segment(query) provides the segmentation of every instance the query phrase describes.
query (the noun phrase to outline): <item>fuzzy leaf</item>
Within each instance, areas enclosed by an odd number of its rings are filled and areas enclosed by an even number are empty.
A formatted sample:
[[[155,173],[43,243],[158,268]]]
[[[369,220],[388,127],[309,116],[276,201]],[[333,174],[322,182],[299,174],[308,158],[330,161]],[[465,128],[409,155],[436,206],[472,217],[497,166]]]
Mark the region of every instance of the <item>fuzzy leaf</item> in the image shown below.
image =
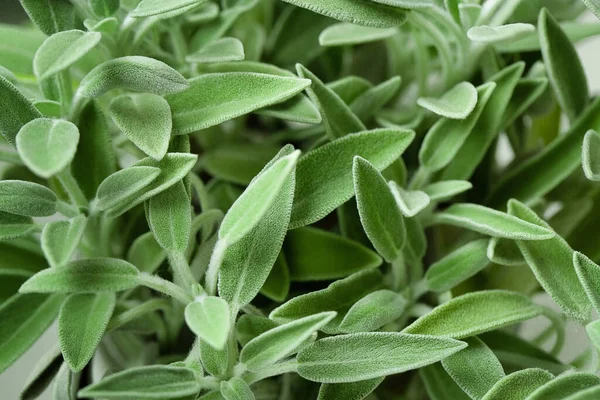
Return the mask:
[[[374,379],[345,383],[336,384],[330,383],[325,383],[321,385],[318,396],[318,400],[361,400],[365,398],[376,389],[383,380],[383,378],[374,378]]]
[[[135,18],[153,16],[172,12],[176,10],[193,6],[197,6],[205,2],[207,0],[142,0],[132,12],[130,12],[129,16]]]
[[[345,335],[321,339],[300,351],[297,357],[298,363],[298,372],[303,378],[313,381],[329,383],[355,382],[394,374],[418,368],[438,361],[464,348],[466,343],[455,340],[421,335],[409,335],[401,333],[374,332]]]
[[[573,262],[578,278],[594,308],[600,312],[600,267],[585,255],[578,252],[573,252]]]
[[[530,368],[515,372],[505,377],[496,383],[492,388],[481,400],[520,400],[525,398],[541,386],[552,380],[554,377],[550,372],[537,368]]]
[[[41,239],[41,245],[45,256],[51,266],[56,267],[62,266],[69,261],[71,257],[77,248],[82,237],[86,226],[87,221],[85,217],[81,215],[67,221],[53,221],[46,224],[42,232]]]
[[[69,0],[64,0],[42,1],[36,0],[20,0],[21,4],[32,21],[36,24],[39,29],[47,35],[51,35],[61,31],[73,28],[74,22],[74,7]]]
[[[489,243],[487,253],[489,260],[500,265],[513,266],[525,264],[525,261],[518,246],[515,241],[507,239],[497,238],[492,238]]]
[[[453,380],[444,369],[440,363],[434,363],[419,369],[419,376],[423,382],[428,395],[433,400],[470,400],[470,398]]]
[[[69,296],[62,305],[59,315],[58,321],[59,343],[65,361],[73,372],[79,372],[88,364],[95,352],[105,331],[114,309],[116,301],[115,293],[99,293],[95,294],[77,293]]]
[[[397,206],[396,201],[384,178],[375,167],[362,157],[356,156],[353,162],[353,175],[357,206],[361,223],[369,239],[379,254],[388,262],[396,260],[405,244],[406,234],[404,219],[400,210]]]
[[[102,211],[117,207],[120,203],[125,201],[141,191],[157,179],[162,170],[156,167],[144,166],[133,166],[119,171],[106,178],[100,185],[96,196],[97,200],[97,208]]]
[[[57,33],[45,40],[36,53],[33,62],[33,66],[35,74],[40,81],[44,80],[68,68],[82,58],[98,44],[102,38],[102,34],[97,32],[85,32],[78,30],[70,30]]]
[[[577,393],[572,395],[565,399],[566,400],[593,400],[597,399],[600,394],[600,386],[595,386],[580,391]]]
[[[290,77],[244,72],[231,72],[227,73],[214,73],[202,75],[189,81],[190,88],[177,94],[166,97],[173,111],[173,135],[186,134],[213,126],[270,105],[282,102],[289,99],[303,90],[311,84],[309,80]]]
[[[127,94],[119,96],[113,99],[110,104],[110,114],[117,127],[142,151],[157,160],[161,160],[167,152],[171,135],[172,126],[171,111],[170,107],[167,101],[160,96],[147,93],[141,94]]]
[[[428,8],[433,6],[432,0],[370,0],[377,3],[378,3],[409,10],[415,9],[419,9]]]
[[[600,378],[594,374],[582,372],[575,372],[570,374],[566,374],[559,376],[547,383],[537,389],[527,397],[527,400],[559,400],[568,398],[570,396],[590,387],[600,385]]]
[[[225,37],[217,40],[205,46],[198,51],[187,56],[186,61],[190,63],[205,63],[222,62],[243,60],[245,57],[244,48],[242,43],[239,39],[232,37]]]
[[[274,156],[278,152],[278,148],[264,145],[234,144],[227,144],[211,150],[203,154],[200,162],[202,166],[208,173],[217,178],[233,183],[243,185],[248,185],[253,179]]]
[[[451,119],[465,119],[472,113],[476,106],[478,101],[478,91],[470,82],[461,82],[455,86],[438,98],[430,98],[424,97],[418,99],[417,104],[422,107],[438,115]]]
[[[582,164],[585,175],[589,180],[596,181],[600,181],[600,135],[595,131],[591,130],[586,133],[584,138],[582,152]]]
[[[450,199],[455,196],[466,191],[470,190],[474,186],[468,181],[453,180],[449,181],[442,181],[430,184],[431,185],[426,186],[423,190],[429,197],[432,202],[444,201]]]
[[[400,76],[392,76],[392,77],[374,87],[368,89],[354,100],[350,106],[352,112],[359,117],[362,121],[367,122],[372,118],[374,114],[379,112],[398,92],[401,86],[402,80]]]
[[[371,293],[364,297],[353,305],[347,313],[341,323],[339,328],[341,332],[348,333],[365,332],[374,331],[391,322],[399,318],[403,313],[407,304],[406,299],[401,295],[389,290],[380,290]]]
[[[542,313],[541,307],[535,304],[527,297],[518,293],[499,290],[489,290],[469,293],[455,298],[437,307],[430,313],[420,318],[403,330],[404,333],[421,334],[458,338],[464,338],[536,317]]]
[[[35,228],[32,218],[8,213],[0,211],[0,241],[15,239],[26,235]]]
[[[286,300],[289,293],[290,287],[290,283],[289,268],[282,252],[280,253],[272,267],[272,268],[268,276],[260,290],[261,294],[274,301],[280,303]]]
[[[111,399],[179,399],[186,396],[197,395],[200,390],[200,386],[196,379],[194,371],[188,368],[160,365],[131,368],[108,376],[98,382],[81,389],[78,393],[78,397],[87,397]]]
[[[123,260],[107,258],[80,260],[71,262],[62,267],[46,269],[34,275],[20,289],[20,293],[64,293],[77,292],[82,293],[113,292],[127,290],[138,286],[138,270],[131,264]]]
[[[468,38],[472,41],[488,44],[494,44],[504,42],[517,40],[528,35],[530,32],[534,32],[535,28],[533,25],[525,23],[514,23],[495,27],[485,25],[479,26],[475,26],[469,29],[467,33]]]
[[[179,182],[166,190],[154,196],[148,201],[147,212],[147,217],[149,225],[157,241],[164,249],[173,251],[182,252],[186,250],[189,242],[192,222],[190,200],[183,183]]]
[[[321,122],[322,118],[317,107],[304,95],[297,95],[291,99],[281,103],[265,108],[256,111],[257,114],[285,120],[310,124],[317,124]]]
[[[422,191],[409,191],[405,190],[392,180],[389,184],[389,188],[395,200],[397,206],[403,215],[409,218],[413,217],[426,208],[430,203],[430,199],[426,193]]]
[[[230,327],[230,308],[226,301],[218,297],[210,296],[201,296],[194,301],[188,304],[185,309],[185,319],[187,324],[194,333],[201,339],[217,350],[224,348],[229,334]]]
[[[275,363],[291,354],[314,333],[329,322],[336,316],[336,312],[325,312],[305,317],[288,323],[269,330],[248,342],[243,348],[240,354],[240,362],[244,364],[248,370],[256,372],[262,368]]]
[[[108,17],[112,15],[117,12],[120,6],[120,0],[90,0],[90,5],[94,13],[99,16],[104,17]]]
[[[0,118],[0,133],[12,145],[16,145],[16,137],[20,129],[26,124],[31,121],[43,116],[28,99],[9,81],[0,75],[0,101],[3,105],[2,115]]]
[[[185,91],[190,86],[185,78],[178,72],[163,62],[151,58],[139,56],[128,56],[109,60],[99,65],[92,70],[82,79],[77,93],[82,96],[89,97],[97,97],[112,89],[121,89],[165,95]]]
[[[132,244],[128,251],[126,259],[135,266],[142,272],[153,273],[158,269],[166,257],[166,253],[162,247],[157,242],[152,232],[148,232],[139,236]]]
[[[357,25],[350,23],[338,23],[326,28],[319,36],[319,42],[321,46],[329,47],[338,46],[345,46],[361,44],[382,40],[393,36],[398,32],[396,28],[377,28]]]
[[[254,400],[255,396],[249,386],[242,378],[238,377],[234,377],[227,381],[222,381],[220,385],[221,394],[222,394],[225,400]]]
[[[52,216],[56,211],[57,196],[51,190],[46,187],[36,183],[17,180],[2,180],[0,183],[0,211],[23,216],[37,217]]]
[[[28,123],[21,128],[16,137],[16,146],[21,157],[26,166],[37,175],[44,178],[48,178],[58,173],[66,168],[75,156],[79,139],[79,129],[72,123],[67,121],[44,118],[38,118]]]

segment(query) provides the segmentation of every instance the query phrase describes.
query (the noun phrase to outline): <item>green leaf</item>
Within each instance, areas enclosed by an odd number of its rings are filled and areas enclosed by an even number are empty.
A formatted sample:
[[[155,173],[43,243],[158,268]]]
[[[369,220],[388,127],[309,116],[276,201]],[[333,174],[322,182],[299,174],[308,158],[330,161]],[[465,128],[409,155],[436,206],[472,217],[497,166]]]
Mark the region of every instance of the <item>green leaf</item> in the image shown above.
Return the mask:
[[[195,301],[188,304],[185,309],[185,319],[187,324],[194,333],[202,340],[217,350],[224,348],[229,335],[230,325],[230,309],[228,303],[224,300],[218,297],[204,295],[197,298]]]
[[[461,247],[447,255],[429,267],[425,275],[427,286],[430,290],[437,292],[443,292],[451,289],[455,286],[467,279],[475,275],[489,264],[489,260],[487,256],[488,239],[481,239],[469,243]]]
[[[125,135],[130,140],[143,152],[157,160],[161,160],[167,152],[171,135],[172,126],[171,111],[169,104],[165,99],[157,95],[146,93],[138,94],[127,94],[119,96],[113,99],[110,104],[110,113],[111,117],[117,126]]]
[[[54,320],[65,297],[59,294],[52,295],[30,294],[16,294],[8,300],[0,305],[0,339],[0,372],[5,370],[33,345],[38,338],[42,335]]]
[[[139,56],[127,56],[106,61],[93,69],[83,78],[77,92],[80,96],[91,97],[97,97],[112,89],[120,89],[165,95],[185,91],[190,86],[184,77],[174,69],[162,62],[151,58]]]
[[[47,35],[51,35],[58,32],[72,28],[74,24],[74,6],[70,1],[66,0],[40,1],[38,0],[20,0],[21,4],[32,21],[36,24],[39,29]]]
[[[158,243],[166,250],[181,252],[185,251],[188,245],[190,237],[192,218],[192,213],[189,197],[185,189],[183,182],[179,182],[166,190],[154,196],[148,201],[147,212],[147,217],[149,225]]]
[[[496,237],[527,241],[546,240],[554,238],[556,234],[552,230],[499,211],[476,204],[465,203],[454,205],[434,217],[436,223],[447,224],[468,229],[484,234]]]
[[[438,115],[451,119],[466,119],[472,113],[476,106],[478,101],[478,91],[470,82],[461,82],[455,86],[438,98],[434,98],[422,97],[417,100],[418,105]],[[487,89],[484,94],[485,95],[488,93]]]
[[[42,394],[54,379],[60,368],[63,363],[63,358],[58,346],[55,346],[43,355],[36,363],[28,378],[24,385],[20,395],[20,399],[25,400],[35,400]]]
[[[548,81],[544,76],[539,78],[525,78],[521,79],[515,88],[511,99],[505,111],[502,126],[508,126],[514,123],[517,118],[525,114],[546,91],[548,87]]]
[[[373,378],[375,379],[346,383],[335,384],[329,383],[325,383],[321,385],[318,396],[318,400],[361,400],[365,398],[376,389],[383,380],[383,378]]]
[[[432,202],[445,201],[450,199],[455,196],[471,189],[472,189],[473,185],[468,181],[454,180],[448,181],[442,181],[430,184],[431,185],[426,186],[423,190],[429,197]]]
[[[533,318],[541,314],[542,308],[535,304],[527,297],[519,293],[499,290],[490,290],[469,293],[455,298],[437,307],[430,313],[420,318],[403,330],[404,333],[421,334],[458,338],[468,337]]]
[[[589,130],[584,137],[582,152],[582,164],[585,175],[589,180],[596,181],[600,181],[600,134],[592,130]]]
[[[383,170],[402,154],[414,138],[414,132],[401,129],[377,129],[345,136],[308,153],[299,160],[296,172],[297,184],[290,228],[295,228],[313,223],[323,218],[332,211],[352,197],[354,192],[353,184],[352,167],[354,156],[358,155],[366,159],[378,170]]]
[[[95,352],[103,336],[114,309],[116,301],[115,293],[101,293],[95,294],[77,293],[69,296],[62,305],[58,320],[58,331],[60,347],[65,361],[73,372],[79,372],[88,364]]]
[[[325,312],[305,317],[285,324],[269,330],[248,342],[243,348],[240,354],[240,361],[248,370],[256,372],[267,366],[275,363],[291,354],[314,333],[331,321],[336,316],[336,312]]]
[[[382,4],[391,6],[410,10],[415,9],[419,9],[428,8],[433,6],[432,0],[371,0],[371,1]]]
[[[94,13],[99,16],[104,17],[108,17],[112,15],[118,11],[120,7],[120,0],[90,0],[90,5]]]
[[[190,88],[177,94],[166,97],[173,111],[173,135],[186,134],[213,126],[259,109],[268,106],[285,101],[296,95],[310,85],[310,81],[293,77],[270,75],[259,73],[238,72],[204,74],[189,81]]]
[[[430,203],[430,198],[424,191],[409,191],[405,190],[393,181],[389,181],[389,188],[395,200],[397,206],[404,216],[410,218],[415,216],[427,207]]]
[[[244,48],[242,43],[239,39],[232,37],[225,37],[217,40],[207,45],[196,52],[191,54],[186,57],[186,61],[190,63],[208,63],[234,61],[239,61],[245,58]]]
[[[586,325],[586,331],[592,345],[594,345],[597,349],[600,348],[600,321],[596,320]]]
[[[79,131],[76,125],[68,121],[45,118],[38,118],[28,123],[21,128],[16,137],[16,146],[21,157],[26,166],[37,175],[44,178],[48,178],[64,170],[71,162],[75,156],[79,140]]]
[[[424,140],[419,153],[419,160],[421,165],[429,171],[438,171],[451,163],[472,131],[496,88],[496,84],[492,82],[481,85],[477,89],[477,93],[476,98],[477,102],[474,108],[466,119],[458,120],[446,118],[441,119],[430,128]],[[475,134],[479,134],[475,130]]]
[[[287,298],[290,288],[290,283],[289,268],[282,252],[280,253],[272,267],[272,268],[268,276],[260,290],[261,294],[274,301],[281,303]]]
[[[39,272],[29,279],[20,289],[20,293],[63,293],[78,292],[82,293],[113,292],[131,289],[138,285],[138,270],[131,264],[123,260],[107,258],[99,258],[74,261],[62,267],[52,268]]]
[[[46,224],[42,232],[41,239],[41,245],[45,256],[51,266],[56,267],[62,266],[69,261],[71,257],[77,248],[82,237],[87,223],[87,219],[81,215],[67,221],[53,221]]]
[[[255,397],[252,391],[246,382],[242,378],[238,377],[234,377],[227,381],[222,381],[220,384],[220,390],[225,400],[254,400]]]
[[[575,372],[569,374],[569,373],[559,376],[547,383],[537,389],[527,397],[527,400],[559,400],[568,398],[568,397],[593,386],[600,385],[600,378],[594,374],[582,372]]]
[[[423,382],[428,395],[433,400],[469,400],[470,398],[453,380],[444,369],[440,363],[434,363],[419,369],[419,376]]]
[[[251,144],[227,144],[211,150],[202,155],[200,163],[207,172],[217,178],[240,185],[248,185],[252,180],[274,156],[278,152],[279,148],[270,146]]]
[[[549,79],[559,104],[572,122],[583,112],[589,101],[589,93],[586,75],[575,48],[573,44],[555,19],[545,7],[540,13],[538,22],[541,50]]]
[[[343,319],[339,327],[340,331],[347,333],[367,332],[374,331],[389,323],[393,322],[403,314],[407,301],[402,295],[388,290],[380,290],[371,293],[361,299],[352,306]]]
[[[298,373],[304,378],[312,381],[330,383],[355,382],[394,374],[418,368],[438,361],[464,348],[466,344],[457,340],[421,335],[410,335],[399,333],[371,332],[337,336],[319,340],[300,351],[297,357],[298,363]]]
[[[157,242],[152,232],[148,232],[136,238],[136,239],[129,248],[126,259],[135,266],[142,272],[152,273],[155,272],[166,258],[166,253],[162,247]]]
[[[92,50],[95,46],[99,44],[103,34],[96,32],[86,32],[78,30],[70,30],[54,34],[44,41],[36,53],[33,62],[33,66],[35,74],[40,81],[44,80],[70,67]]]
[[[41,118],[43,116],[26,97],[9,81],[0,75],[0,101],[3,105],[2,115],[0,118],[0,132],[9,143],[15,145],[16,141],[16,137],[20,129],[29,122],[37,118]]]
[[[515,241],[507,239],[497,238],[492,238],[489,243],[487,253],[489,260],[499,265],[512,266],[523,265],[525,262],[520,250]]]
[[[327,2],[323,2],[319,0],[283,0],[299,7],[342,21],[360,25],[383,28],[399,26],[405,22],[406,18],[406,14],[402,10],[384,5],[358,0],[332,0]]]
[[[154,181],[161,173],[161,169],[156,167],[144,166],[133,166],[114,173],[105,179],[98,188],[96,205],[98,209],[103,211],[116,207],[122,202],[126,201],[136,194],[140,192]]]
[[[598,290],[600,287],[600,267],[585,255],[578,252],[573,252],[573,262],[577,276],[589,299],[596,310],[600,310],[600,291]]]
[[[70,369],[67,363],[63,362],[58,372],[54,381],[52,393],[54,400],[76,400],[76,390],[75,385],[73,381],[78,379],[75,375]]]
[[[476,26],[469,29],[467,33],[468,38],[472,41],[487,44],[493,44],[517,40],[528,35],[530,33],[535,31],[535,27],[533,25],[526,23],[514,23],[495,27],[486,25]]]
[[[525,398],[541,386],[552,380],[554,377],[550,372],[537,368],[530,368],[515,372],[498,381],[486,395],[481,400],[520,400]]]
[[[300,64],[296,64],[296,68],[299,76],[311,80],[312,84],[307,90],[310,99],[316,104],[322,117],[325,129],[331,140],[339,138],[351,133],[362,131],[366,129],[364,125],[358,117],[351,110],[341,98],[331,89],[326,86],[317,76]]]
[[[236,329],[236,337],[240,344],[244,346],[253,339],[266,332],[279,326],[279,324],[268,318],[260,316],[248,314],[244,314],[237,320]]]
[[[395,35],[399,31],[395,28],[377,28],[357,25],[350,23],[339,23],[330,26],[319,34],[319,44],[326,47],[341,46],[347,46],[361,44],[383,40]]]
[[[600,18],[600,2],[597,0],[582,0],[585,5],[592,11],[597,18]]]
[[[188,368],[160,365],[131,368],[108,376],[98,382],[81,389],[78,393],[78,397],[87,397],[111,399],[179,399],[186,396],[197,395],[200,390],[200,385],[197,381],[193,370]]]
[[[442,361],[443,367],[458,385],[473,399],[481,399],[493,387],[495,383],[505,377],[505,374],[502,366],[492,351],[488,348],[486,344],[476,337],[465,339],[465,342],[469,345],[465,349],[450,356]]]
[[[588,388],[581,391],[576,394],[572,395],[565,399],[566,400],[593,400],[597,398],[600,394],[600,387],[598,386],[593,386],[595,387]]]
[[[29,217],[11,214],[0,211],[0,241],[15,239],[26,235],[33,230],[34,230],[35,226],[32,219]]]
[[[369,122],[373,115],[377,113],[397,94],[400,89],[402,81],[401,76],[393,76],[385,81],[367,90],[359,96],[351,103],[350,107],[353,113],[359,117],[364,123]]]
[[[585,291],[580,282],[573,266],[573,251],[565,240],[558,235],[550,240],[540,241],[517,241],[518,246],[524,258],[543,288],[560,307],[563,312],[575,319],[584,321],[589,318],[591,305]],[[508,205],[509,213],[523,220],[549,229],[551,227],[533,211],[523,204],[513,199]]]
[[[369,239],[379,254],[388,262],[393,262],[398,258],[406,241],[406,230],[402,214],[397,206],[396,201],[384,178],[375,167],[362,157],[356,156],[353,162],[353,176],[357,207],[361,223]]]
[[[265,108],[256,111],[257,114],[285,120],[310,124],[317,124],[321,122],[322,118],[317,107],[304,95],[297,95],[291,99],[281,103]]]
[[[356,242],[326,231],[309,227],[303,227],[289,232],[283,246],[292,281],[306,281],[329,280],[345,277],[358,271],[376,268],[382,263],[381,258],[374,252]]]
[[[2,180],[0,183],[0,211],[23,216],[37,217],[52,216],[56,211],[57,196],[51,190],[46,187],[36,183],[17,180]]]
[[[207,0],[166,0],[168,1],[160,0],[142,0],[133,11],[129,13],[129,16],[135,18],[153,16],[168,13],[187,7],[200,5]]]

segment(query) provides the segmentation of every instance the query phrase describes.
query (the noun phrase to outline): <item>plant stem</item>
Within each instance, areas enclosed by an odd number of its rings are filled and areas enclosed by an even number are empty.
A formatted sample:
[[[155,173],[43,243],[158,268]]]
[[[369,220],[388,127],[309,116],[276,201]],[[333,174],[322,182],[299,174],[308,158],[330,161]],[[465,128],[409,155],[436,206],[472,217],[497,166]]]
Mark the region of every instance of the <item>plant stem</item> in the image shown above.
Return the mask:
[[[243,373],[242,378],[249,384],[251,384],[264,379],[274,376],[280,375],[291,372],[296,372],[298,365],[296,359],[286,362],[277,363],[266,367],[262,370],[256,373],[252,372]]]
[[[168,251],[168,259],[174,273],[183,285],[185,285],[186,292],[191,292],[191,287],[197,283],[197,282],[191,271],[190,267],[185,256],[183,252],[173,251]]]
[[[87,199],[84,194],[79,185],[73,176],[70,170],[70,166],[67,166],[64,170],[57,174],[57,177],[61,183],[63,185],[71,200],[76,206],[81,207],[88,208],[88,203]]]
[[[152,275],[145,273],[140,273],[138,280],[139,279],[140,284],[149,288],[167,295],[179,301],[183,304],[186,305],[193,301],[193,299],[189,294],[185,292],[177,285],[169,281],[154,275]]]

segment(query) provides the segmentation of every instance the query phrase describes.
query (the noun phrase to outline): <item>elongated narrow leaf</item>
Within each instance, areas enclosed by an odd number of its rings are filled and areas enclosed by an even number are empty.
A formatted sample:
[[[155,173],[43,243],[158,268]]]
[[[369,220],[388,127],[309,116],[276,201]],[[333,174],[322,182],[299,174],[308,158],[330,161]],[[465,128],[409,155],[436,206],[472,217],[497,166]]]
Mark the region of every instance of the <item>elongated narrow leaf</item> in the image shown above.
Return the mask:
[[[374,332],[345,335],[321,339],[305,348],[297,356],[298,364],[298,373],[306,379],[319,382],[331,383],[352,382],[375,378],[398,373],[418,368],[438,361],[464,348],[466,344],[457,340],[421,335],[410,335],[399,333],[392,333]]]
[[[221,394],[225,400],[254,400],[255,396],[249,386],[242,378],[238,377],[234,377],[227,381],[222,381],[220,385]]]
[[[127,290],[138,285],[138,270],[131,264],[123,260],[107,258],[100,258],[74,261],[62,267],[47,269],[37,273],[20,288],[20,293],[60,293],[79,292],[83,293],[108,292]]]
[[[63,359],[59,346],[55,346],[43,355],[37,362],[26,381],[20,395],[20,399],[25,400],[35,400],[42,394],[54,379],[60,368],[63,363]]]
[[[490,44],[494,44],[502,42],[517,40],[528,35],[530,32],[534,32],[535,28],[533,25],[525,23],[515,23],[494,27],[488,26],[486,25],[471,27],[467,33],[468,38],[472,41]]]
[[[480,399],[493,387],[495,383],[505,377],[505,374],[502,366],[492,351],[488,348],[486,344],[476,337],[465,339],[468,347],[459,352],[452,355],[442,361],[443,367],[460,387],[473,399]]]
[[[422,191],[411,191],[405,190],[392,180],[389,184],[389,188],[395,200],[397,206],[404,216],[409,218],[413,217],[426,208],[430,204],[430,199],[426,193]]]
[[[53,215],[56,211],[57,196],[51,190],[46,187],[36,183],[17,180],[2,180],[0,183],[0,211],[25,216],[40,217]]]
[[[201,63],[222,62],[243,60],[245,57],[244,48],[242,43],[239,39],[231,37],[222,38],[202,48],[197,52],[191,54],[186,57],[186,61],[192,63]]]
[[[42,232],[41,241],[42,248],[45,256],[51,266],[56,267],[62,266],[69,261],[71,257],[77,248],[85,230],[87,219],[83,216],[79,216],[67,221],[53,221],[46,224]]]
[[[394,27],[403,24],[406,19],[406,15],[403,10],[371,2],[366,2],[358,0],[335,0],[324,2],[317,0],[283,0],[299,7],[305,8],[311,11],[342,21],[367,26],[384,28],[389,27]]]
[[[290,228],[295,228],[313,223],[323,218],[329,213],[352,197],[354,192],[353,184],[352,167],[354,156],[358,155],[366,159],[378,170],[383,170],[402,154],[414,137],[414,132],[401,129],[378,129],[345,136],[310,152],[300,159],[297,166],[296,175],[297,184]]]
[[[584,138],[582,150],[582,164],[585,175],[589,180],[596,181],[600,181],[600,135],[596,132],[591,130],[586,133]]]
[[[186,134],[213,126],[264,107],[285,101],[297,94],[310,85],[310,81],[306,79],[263,74],[259,73],[230,72],[228,73],[214,73],[202,75],[189,81],[190,88],[177,94],[166,97],[173,111],[173,134]]]
[[[151,16],[168,13],[185,7],[196,6],[201,4],[207,0],[170,0],[166,1],[160,0],[142,0],[134,10],[128,15],[135,18]]]
[[[485,234],[496,237],[520,240],[547,240],[555,237],[555,233],[551,229],[529,222],[508,214],[500,212],[490,208],[474,204],[464,203],[466,204],[457,204],[438,214],[434,219],[439,223],[448,224],[469,229]]]
[[[396,28],[377,28],[357,25],[350,23],[339,23],[326,28],[319,36],[319,44],[326,47],[354,45],[378,41],[388,38],[394,35],[398,32]]]
[[[143,166],[133,166],[119,171],[111,175],[100,184],[96,197],[97,199],[97,206],[99,210],[107,210],[117,206],[120,202],[128,200],[132,196],[141,191],[149,185],[161,174],[161,170],[157,167]]]
[[[77,150],[79,139],[79,129],[72,123],[67,121],[44,118],[39,118],[28,123],[21,128],[16,137],[16,147],[25,165],[37,175],[46,178],[50,177],[65,169],[73,159]]]
[[[39,29],[47,35],[51,35],[61,31],[73,28],[74,22],[74,7],[69,0],[40,1],[38,0],[20,0],[21,4],[27,13],[30,19],[36,24]]]
[[[467,181],[443,181],[439,182],[433,183],[424,188],[423,190],[429,197],[431,201],[444,201],[449,199],[459,194],[472,189],[473,185]]]
[[[157,243],[152,232],[148,232],[140,236],[134,241],[128,251],[126,259],[131,263],[137,267],[141,272],[154,273],[166,258],[166,253],[162,247]]]
[[[20,216],[0,211],[0,241],[15,239],[26,235],[33,230],[35,226],[31,217]]]
[[[167,250],[182,252],[186,250],[189,242],[192,222],[190,200],[183,183],[179,182],[168,189],[151,198],[148,203],[148,209],[147,213],[149,225],[158,243]]]
[[[187,396],[196,395],[200,390],[200,385],[196,380],[194,371],[190,368],[157,365],[132,368],[108,376],[96,383],[81,389],[78,393],[78,397],[87,397],[111,399],[177,399]]]
[[[419,376],[423,382],[428,395],[431,399],[438,400],[469,400],[470,398],[453,380],[444,369],[441,363],[434,363],[419,369]]]
[[[220,298],[212,296],[203,296],[188,304],[185,310],[185,318],[188,325],[193,332],[201,339],[217,350],[223,349],[229,336],[230,324],[230,311],[228,303]]]
[[[285,120],[310,124],[317,124],[321,122],[322,118],[317,107],[304,95],[297,95],[291,99],[281,103],[265,108],[256,111],[257,114]]]
[[[289,268],[282,252],[280,253],[272,267],[272,268],[267,278],[261,288],[260,293],[272,300],[279,303],[284,302],[289,293],[290,287],[290,283]]]
[[[544,76],[539,78],[525,78],[521,79],[515,88],[511,99],[504,114],[503,126],[508,126],[514,123],[515,120],[530,109],[535,103],[546,91],[548,87],[548,81]]]
[[[444,257],[429,267],[425,275],[425,279],[428,287],[431,291],[441,292],[449,290],[458,284],[476,274],[488,265],[489,261],[487,255],[488,240],[483,239],[468,243]]]
[[[185,78],[178,72],[163,62],[148,57],[136,56],[128,56],[110,60],[98,65],[82,79],[78,91],[81,96],[90,97],[97,97],[112,89],[121,89],[151,93],[162,95],[176,93],[188,89],[189,85]]]
[[[120,5],[120,0],[90,0],[90,5],[95,14],[102,17],[108,17],[114,14],[119,9]]]
[[[366,332],[377,330],[386,324],[392,322],[397,319],[403,314],[407,301],[402,295],[388,290],[379,290],[369,294],[354,304],[346,314],[339,327],[340,331],[347,333]]]
[[[92,357],[105,331],[114,309],[116,301],[115,293],[106,293],[88,294],[71,294],[65,301],[61,308],[58,320],[59,341],[62,353],[66,362],[72,371],[79,372],[85,367]]]
[[[492,388],[481,400],[519,400],[525,398],[539,387],[552,380],[554,377],[550,372],[537,368],[530,368],[512,373],[496,383]]]
[[[358,243],[332,233],[319,229],[304,227],[289,231],[283,246],[292,281],[304,281],[331,280],[344,277],[361,270],[377,268],[383,261],[376,253]]]
[[[352,112],[360,118],[365,123],[369,122],[375,114],[379,112],[385,105],[391,101],[393,97],[397,94],[401,86],[402,80],[400,76],[392,76],[392,77],[374,87],[368,89],[354,100],[350,105]]]
[[[406,231],[403,216],[384,178],[375,167],[362,157],[356,156],[353,163],[353,177],[357,206],[361,223],[369,239],[379,254],[389,262],[396,260],[405,244],[406,238]]]
[[[599,266],[583,254],[578,252],[573,252],[573,263],[578,277],[589,299],[596,310],[600,310],[600,266]]]
[[[334,384],[332,383],[325,383],[321,385],[318,396],[318,400],[361,400],[365,398],[376,389],[383,380],[383,378],[374,378],[372,379],[354,382]]]
[[[29,122],[37,118],[41,118],[43,116],[28,99],[8,80],[0,75],[0,100],[4,106],[3,107],[2,117],[0,119],[0,133],[12,145],[16,145],[16,137],[20,129]]]
[[[315,332],[325,325],[336,316],[336,312],[324,312],[296,320],[269,330],[250,341],[243,348],[240,354],[240,360],[246,367],[249,371],[258,371],[262,368],[278,361],[289,355],[296,349]]]
[[[478,100],[478,91],[470,82],[461,82],[445,93],[439,98],[419,98],[417,102],[418,105],[438,115],[451,119],[466,119],[476,107]]]
[[[437,307],[430,313],[420,318],[402,332],[414,334],[422,334],[458,338],[468,337],[526,320],[538,316],[542,311],[541,307],[536,305],[527,297],[518,293],[499,290],[492,290],[469,293],[455,298]]]
[[[239,144],[227,145],[220,146],[203,154],[200,162],[202,166],[209,174],[220,179],[233,183],[243,185],[248,185],[261,171],[268,162],[277,154],[279,149],[275,147],[261,145]]]
[[[594,400],[600,396],[600,386],[596,386],[582,390],[579,392],[566,398],[565,400]]]
[[[594,374],[582,372],[574,372],[576,373],[561,375],[537,389],[527,397],[527,400],[559,400],[564,399],[581,391],[590,387],[600,385],[600,378]]]
[[[57,33],[48,38],[37,51],[33,63],[34,71],[39,80],[44,80],[68,68],[84,56],[99,43],[102,37],[101,33],[95,32],[85,32],[78,30],[70,30]]]

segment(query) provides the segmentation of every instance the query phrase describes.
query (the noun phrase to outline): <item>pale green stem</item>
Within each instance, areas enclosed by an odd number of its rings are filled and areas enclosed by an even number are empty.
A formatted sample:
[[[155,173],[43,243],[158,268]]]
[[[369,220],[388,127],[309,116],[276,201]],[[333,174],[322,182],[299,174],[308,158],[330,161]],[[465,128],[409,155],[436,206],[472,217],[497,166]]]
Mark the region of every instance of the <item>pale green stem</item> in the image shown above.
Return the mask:
[[[170,251],[167,253],[169,262],[172,268],[174,273],[178,278],[185,286],[186,292],[191,292],[192,286],[198,283],[197,282],[192,273],[189,265],[185,256],[182,252],[174,251]]]
[[[71,200],[76,206],[81,207],[88,208],[88,203],[87,199],[84,194],[79,185],[71,173],[69,165],[64,170],[57,174],[57,177],[61,183],[63,185]]]
[[[144,273],[140,273],[138,278],[140,284],[149,288],[167,295],[179,301],[183,304],[186,305],[193,301],[193,299],[190,295],[185,292],[178,286],[171,282],[157,276]]]
[[[205,283],[205,289],[209,295],[213,295],[216,293],[217,285],[218,275],[227,247],[227,243],[218,239],[213,250],[209,264],[206,274]]]

